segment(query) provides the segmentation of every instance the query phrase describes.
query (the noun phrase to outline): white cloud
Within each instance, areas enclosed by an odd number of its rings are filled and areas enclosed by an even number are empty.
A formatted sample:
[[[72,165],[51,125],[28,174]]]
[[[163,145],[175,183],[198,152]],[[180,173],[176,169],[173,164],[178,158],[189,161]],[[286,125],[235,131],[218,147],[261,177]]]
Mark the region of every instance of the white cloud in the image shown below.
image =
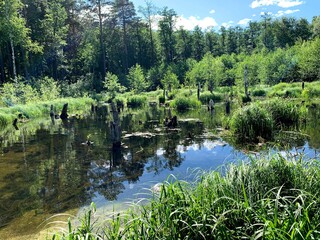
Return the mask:
[[[253,19],[246,18],[241,20],[236,24],[242,25],[246,25]]]
[[[208,13],[213,14],[216,12],[214,9],[213,9]]]
[[[98,11],[97,7],[94,7],[90,10],[86,9],[81,11],[79,17],[81,18],[88,19],[92,19],[96,22],[99,22],[99,18],[97,12]],[[112,6],[110,5],[103,5],[101,9],[101,13],[105,15],[105,17],[101,20],[104,21],[108,18],[108,14],[111,12],[112,8]]]
[[[289,10],[283,11],[279,11],[275,14],[273,15],[276,17],[280,17],[284,15],[291,14],[296,13],[294,12],[298,12],[301,10],[297,9],[295,10]]]
[[[234,22],[232,21],[228,21],[230,22],[225,22],[220,25],[226,28],[228,28],[232,26]]]
[[[269,6],[276,5],[279,7],[284,8],[288,8],[300,5],[304,3],[303,1],[297,0],[254,0],[250,5],[251,8],[256,8],[265,6]]]
[[[153,30],[157,30],[159,29],[158,27],[158,23],[162,18],[162,16],[160,15],[153,15],[151,18],[151,26]]]
[[[197,26],[198,26],[203,30],[204,30],[218,26],[218,24],[214,18],[210,17],[206,17],[201,19],[200,17],[191,16],[187,18],[183,16],[177,16],[175,20],[175,26],[177,30],[181,27],[185,29],[186,30],[192,30]],[[162,16],[160,15],[156,15],[152,16],[152,29],[156,30],[160,29],[158,27],[158,22],[161,20]]]
[[[178,28],[182,27],[187,30],[192,30],[197,26],[204,30],[208,28],[210,28],[218,26],[218,25],[214,18],[210,17],[206,17],[202,19],[191,16],[187,18],[186,18],[182,16],[178,16],[176,20],[176,27]]]
[[[304,3],[303,1],[297,1],[299,0],[294,1],[286,0],[281,0],[283,1],[279,1],[278,6],[284,8],[289,8],[294,7],[300,5]]]

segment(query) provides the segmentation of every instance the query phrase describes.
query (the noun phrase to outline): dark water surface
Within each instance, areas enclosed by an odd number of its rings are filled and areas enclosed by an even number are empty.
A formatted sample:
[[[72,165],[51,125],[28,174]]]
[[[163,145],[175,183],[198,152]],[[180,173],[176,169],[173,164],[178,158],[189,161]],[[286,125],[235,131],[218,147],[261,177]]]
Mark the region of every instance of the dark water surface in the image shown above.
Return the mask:
[[[95,115],[89,115],[85,117],[74,117],[65,122],[58,120],[53,123],[47,119],[30,122],[19,126],[19,131],[10,127],[1,131],[0,142],[0,239],[30,239],[31,234],[37,233],[44,228],[44,222],[48,217],[60,213],[70,213],[76,215],[78,210],[89,205],[92,201],[96,203],[98,208],[107,208],[115,204],[121,207],[125,202],[134,200],[147,188],[151,188],[154,184],[165,181],[170,174],[174,174],[177,178],[190,180],[194,169],[208,170],[217,168],[231,162],[236,162],[247,157],[246,151],[238,150],[219,135],[224,112],[222,104],[212,115],[204,108],[200,110],[179,114],[175,113],[163,108],[149,107],[142,110],[127,110],[120,114],[122,127],[123,145],[119,151],[112,151],[109,136],[108,122],[111,116],[104,117]],[[306,125],[300,128],[305,135],[288,132],[282,135],[280,139],[280,145],[287,145],[292,152],[303,151],[311,157],[316,157],[320,144],[319,110],[312,108],[309,112],[309,118]],[[177,129],[168,129],[163,126],[163,119],[167,116],[178,115],[179,125]],[[92,141],[93,145],[84,144],[87,140]]]

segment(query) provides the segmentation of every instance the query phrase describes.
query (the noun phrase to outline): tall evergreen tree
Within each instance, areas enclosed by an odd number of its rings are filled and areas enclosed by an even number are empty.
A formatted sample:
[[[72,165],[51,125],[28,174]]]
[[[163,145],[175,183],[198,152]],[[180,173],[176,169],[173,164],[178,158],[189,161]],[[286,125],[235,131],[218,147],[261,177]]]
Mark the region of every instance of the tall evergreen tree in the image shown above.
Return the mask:
[[[175,29],[175,19],[177,15],[175,11],[173,9],[169,9],[166,7],[160,12],[161,18],[159,22],[159,37],[163,52],[164,61],[168,64],[174,61],[175,57],[175,43],[176,41],[174,33]]]
[[[122,29],[122,35],[123,51],[124,49],[123,56],[123,61],[124,73],[127,73],[129,69],[129,53],[128,49],[129,47],[128,28],[135,22],[135,18],[136,14],[134,6],[132,2],[128,0],[115,0],[113,7],[113,14],[119,25]]]

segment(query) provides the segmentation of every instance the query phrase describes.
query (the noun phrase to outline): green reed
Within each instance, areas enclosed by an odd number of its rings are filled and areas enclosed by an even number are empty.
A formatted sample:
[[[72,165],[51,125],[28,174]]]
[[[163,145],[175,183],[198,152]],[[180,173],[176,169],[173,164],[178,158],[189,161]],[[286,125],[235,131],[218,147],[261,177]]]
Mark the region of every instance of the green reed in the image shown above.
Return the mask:
[[[159,193],[154,194],[148,204],[142,205],[136,205],[123,214],[115,214],[104,222],[105,226],[94,239],[319,239],[320,235],[319,227],[320,223],[320,168],[319,161],[303,159],[303,155],[291,155],[283,156],[278,154],[268,158],[253,158],[249,161],[227,166],[219,171],[207,172],[199,174],[195,182],[189,183],[171,177],[162,186]],[[67,238],[63,236],[57,239],[84,239],[79,231],[72,230],[72,238]],[[78,229],[85,230],[82,225]]]
[[[194,97],[187,97],[177,96],[170,104],[170,106],[178,110],[179,111],[184,111],[190,109],[194,109],[199,108],[201,107],[201,103]]]

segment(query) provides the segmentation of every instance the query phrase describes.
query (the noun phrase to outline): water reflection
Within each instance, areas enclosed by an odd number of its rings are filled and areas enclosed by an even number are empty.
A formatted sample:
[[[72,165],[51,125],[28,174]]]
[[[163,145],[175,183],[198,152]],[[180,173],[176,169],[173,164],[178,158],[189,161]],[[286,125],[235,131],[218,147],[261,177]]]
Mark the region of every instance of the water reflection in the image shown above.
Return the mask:
[[[75,117],[65,121],[55,120],[54,124],[50,119],[29,123],[24,126],[20,126],[19,130],[9,129],[3,131],[0,141],[0,227],[8,225],[14,220],[28,211],[34,211],[34,216],[46,213],[53,214],[63,212],[71,208],[81,207],[99,199],[104,205],[108,202],[129,198],[144,187],[146,182],[164,181],[169,173],[186,173],[188,168],[200,167],[204,169],[213,169],[231,160],[243,156],[242,154],[213,134],[215,128],[221,125],[221,117],[224,113],[224,105],[220,109],[217,105],[213,114],[203,109],[178,115],[179,123],[179,129],[168,129],[163,126],[163,118],[178,114],[165,109],[152,107],[145,110],[130,110],[120,115],[123,133],[123,146],[116,151],[112,151],[109,135],[109,115],[106,119],[95,115],[90,115],[82,118]],[[319,111],[314,109],[310,114],[308,123],[303,130],[306,137],[290,137],[293,146],[305,146],[308,134],[310,147],[319,149]],[[94,144],[85,144],[88,139]]]

